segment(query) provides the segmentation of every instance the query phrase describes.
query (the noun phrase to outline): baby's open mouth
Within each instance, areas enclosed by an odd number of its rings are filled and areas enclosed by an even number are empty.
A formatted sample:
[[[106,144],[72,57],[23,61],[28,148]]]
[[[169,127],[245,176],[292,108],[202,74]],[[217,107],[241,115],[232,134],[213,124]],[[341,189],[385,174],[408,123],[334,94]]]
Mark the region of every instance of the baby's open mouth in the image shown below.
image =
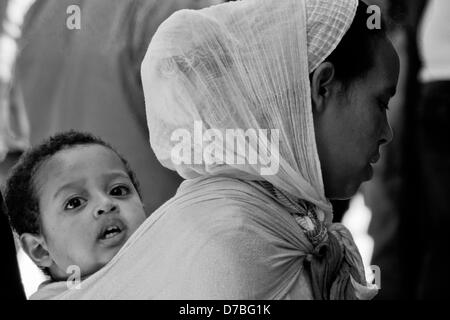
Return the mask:
[[[101,239],[109,239],[121,233],[122,231],[122,229],[118,226],[114,225],[107,228],[102,234],[100,238]]]
[[[121,219],[116,217],[117,218],[111,218],[103,223],[101,224],[103,225],[98,234],[98,240],[104,245],[108,247],[112,247],[123,244],[127,237],[127,227]]]

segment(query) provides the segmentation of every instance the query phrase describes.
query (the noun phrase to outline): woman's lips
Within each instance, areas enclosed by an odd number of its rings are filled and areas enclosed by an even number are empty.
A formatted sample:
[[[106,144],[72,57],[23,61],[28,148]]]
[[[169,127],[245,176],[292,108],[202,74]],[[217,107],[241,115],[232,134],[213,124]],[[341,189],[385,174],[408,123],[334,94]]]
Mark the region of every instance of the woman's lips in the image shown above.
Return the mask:
[[[381,157],[379,153],[373,157],[372,158],[370,161],[370,164],[375,164],[379,161]]]

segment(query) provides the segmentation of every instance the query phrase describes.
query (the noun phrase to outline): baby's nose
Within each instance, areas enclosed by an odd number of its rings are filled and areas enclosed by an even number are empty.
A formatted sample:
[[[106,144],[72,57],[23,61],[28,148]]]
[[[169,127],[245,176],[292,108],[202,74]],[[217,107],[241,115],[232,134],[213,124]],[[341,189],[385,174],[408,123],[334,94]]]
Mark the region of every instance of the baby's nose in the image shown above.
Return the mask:
[[[117,211],[117,207],[114,203],[110,202],[108,202],[108,203],[100,207],[96,212],[96,216],[98,216],[102,215],[106,213],[111,213]]]

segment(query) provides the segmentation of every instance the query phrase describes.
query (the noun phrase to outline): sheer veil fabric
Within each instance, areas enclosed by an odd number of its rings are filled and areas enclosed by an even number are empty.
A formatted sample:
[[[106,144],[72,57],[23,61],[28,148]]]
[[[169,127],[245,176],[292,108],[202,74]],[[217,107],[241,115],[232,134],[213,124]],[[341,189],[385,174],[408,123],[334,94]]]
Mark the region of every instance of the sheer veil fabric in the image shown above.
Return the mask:
[[[357,6],[357,0],[289,0],[285,1],[267,0],[247,0],[210,7],[199,11],[186,10],[177,12],[160,26],[151,43],[142,67],[142,75],[145,94],[151,145],[161,163],[187,179],[200,176],[221,174],[242,179],[256,180],[263,179],[294,196],[315,204],[325,212],[331,222],[331,206],[325,197],[320,162],[317,154],[311,105],[309,74],[334,50],[353,21]],[[218,164],[175,164],[172,150],[176,144],[171,134],[182,127],[194,135],[194,121],[201,121],[205,129],[223,130],[230,129],[278,129],[280,137],[279,156],[279,168],[278,173],[261,177],[259,165],[250,165],[248,157],[251,152],[236,155],[245,159],[246,165]],[[229,149],[233,147],[230,141],[217,141]],[[250,143],[249,148],[258,148]]]
[[[332,224],[332,209],[324,193],[320,164],[316,148],[310,92],[309,75],[336,47],[352,23],[358,4],[357,0],[246,0],[223,4],[200,10],[183,10],[175,13],[160,26],[150,45],[142,66],[142,75],[151,145],[161,163],[186,178],[175,196],[150,216],[109,263],[98,272],[82,282],[80,290],[64,290],[57,299],[371,299],[378,290],[367,285],[361,258],[350,234],[342,225]],[[237,148],[231,152],[245,160],[243,164],[195,162],[187,164],[172,153],[176,143],[172,134],[181,128],[195,136],[195,122],[202,124],[201,130],[213,129],[221,133],[228,129],[279,129],[279,170],[268,175],[261,174],[261,163],[250,163],[249,154]],[[261,186],[261,182],[267,182],[292,200],[312,204],[328,235],[319,246],[312,243],[288,207]],[[188,144],[194,159],[199,150]],[[251,142],[248,150],[260,147]],[[227,141],[220,141],[227,148],[232,148]],[[46,296],[44,287],[40,296]]]

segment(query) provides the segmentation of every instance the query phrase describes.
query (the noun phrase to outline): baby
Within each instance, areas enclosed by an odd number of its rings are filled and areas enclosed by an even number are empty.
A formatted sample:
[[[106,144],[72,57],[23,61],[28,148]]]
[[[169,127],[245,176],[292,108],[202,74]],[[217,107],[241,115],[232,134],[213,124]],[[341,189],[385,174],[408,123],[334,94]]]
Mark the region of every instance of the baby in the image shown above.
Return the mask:
[[[83,279],[99,270],[111,260],[137,228],[144,222],[146,216],[135,176],[128,164],[110,145],[91,135],[72,131],[56,135],[23,155],[7,181],[6,194],[6,203],[12,227],[18,233],[23,250],[50,278],[51,283],[66,281],[76,267]]]

